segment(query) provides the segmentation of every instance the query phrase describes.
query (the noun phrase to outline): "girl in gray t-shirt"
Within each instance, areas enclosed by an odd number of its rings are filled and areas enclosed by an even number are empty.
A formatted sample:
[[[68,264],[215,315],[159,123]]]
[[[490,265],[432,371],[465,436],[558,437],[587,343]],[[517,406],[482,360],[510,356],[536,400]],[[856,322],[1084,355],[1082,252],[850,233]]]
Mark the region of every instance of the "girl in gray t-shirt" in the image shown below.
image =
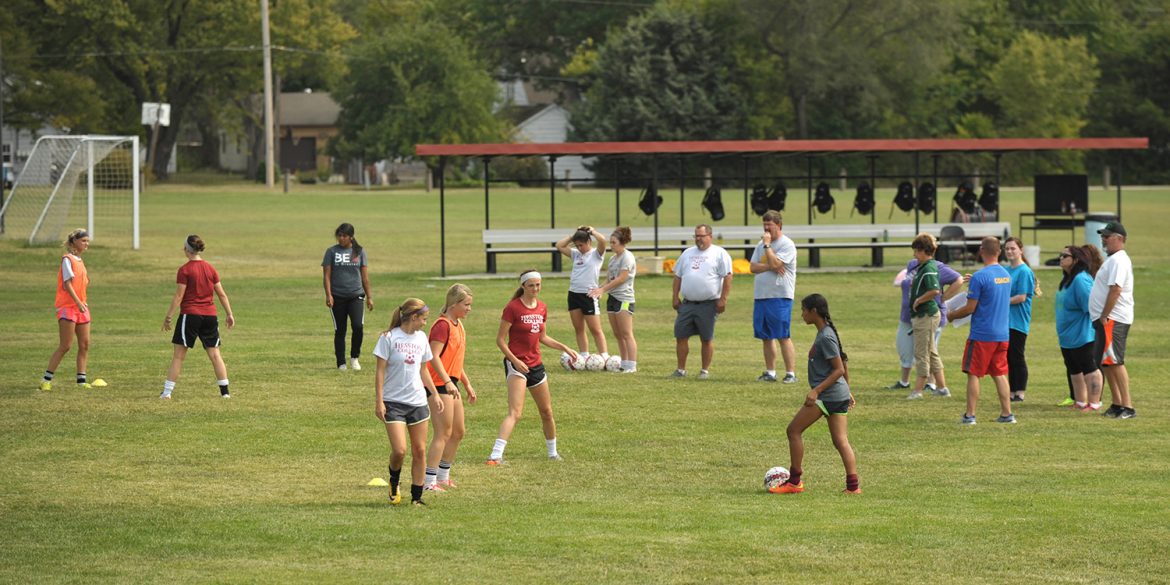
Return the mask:
[[[805,323],[817,327],[817,335],[809,352],[807,374],[811,389],[787,428],[791,460],[790,477],[786,482],[769,489],[772,493],[799,493],[805,491],[801,479],[804,450],[802,433],[823,416],[827,418],[832,440],[842,459],[846,474],[846,494],[860,494],[856,460],[847,435],[847,413],[856,404],[848,385],[847,357],[842,347],[836,328],[831,320],[827,301],[821,294],[812,294],[801,300],[802,317]]]
[[[606,303],[606,311],[619,347],[620,355],[619,370],[624,373],[632,373],[637,371],[637,346],[633,331],[635,303],[634,282],[637,270],[634,256],[626,247],[631,240],[632,235],[629,227],[617,227],[610,236],[609,242],[613,255],[608,266],[606,283],[591,290],[588,294],[589,298],[598,299],[605,293],[610,294]]]

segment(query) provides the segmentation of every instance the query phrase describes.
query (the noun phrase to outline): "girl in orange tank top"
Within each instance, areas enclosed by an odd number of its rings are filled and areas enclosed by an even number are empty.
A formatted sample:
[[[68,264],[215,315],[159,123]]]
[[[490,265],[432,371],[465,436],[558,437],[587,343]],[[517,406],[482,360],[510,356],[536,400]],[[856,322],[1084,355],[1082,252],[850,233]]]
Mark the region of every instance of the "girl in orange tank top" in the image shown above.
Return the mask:
[[[77,341],[76,382],[80,388],[104,387],[108,384],[100,378],[89,381],[86,372],[90,339],[90,328],[91,316],[87,302],[88,273],[81,257],[88,249],[91,237],[85,230],[79,228],[70,233],[64,243],[67,251],[58,270],[55,303],[59,334],[59,345],[51,356],[39,387],[43,391],[51,390],[55,370],[73,345],[74,337]]]
[[[444,402],[444,410],[432,414],[434,432],[427,454],[426,475],[424,489],[430,491],[443,491],[456,486],[450,478],[450,469],[454,462],[458,447],[465,433],[464,408],[459,386],[466,391],[469,402],[475,404],[477,396],[464,369],[464,361],[466,345],[465,330],[461,322],[472,309],[472,291],[464,284],[454,284],[448,289],[442,313],[432,326],[429,338],[432,353],[440,358],[443,367],[453,384],[443,387],[441,376],[428,364],[427,368],[437,388],[436,399]]]

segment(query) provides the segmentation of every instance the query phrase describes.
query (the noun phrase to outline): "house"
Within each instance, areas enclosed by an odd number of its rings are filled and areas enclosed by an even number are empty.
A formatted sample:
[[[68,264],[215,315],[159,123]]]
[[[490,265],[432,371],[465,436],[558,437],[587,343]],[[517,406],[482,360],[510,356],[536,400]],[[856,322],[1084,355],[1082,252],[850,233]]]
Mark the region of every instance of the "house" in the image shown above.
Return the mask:
[[[328,141],[339,134],[338,121],[342,109],[328,92],[305,92],[281,92],[276,105],[277,133],[279,140],[279,152],[280,168],[301,171],[331,170],[333,158],[326,154]],[[231,135],[221,128],[219,161],[221,169],[241,172],[247,169],[250,144],[245,134]]]
[[[546,143],[563,143],[568,141],[571,124],[569,111],[555,102],[556,93],[536,89],[530,82],[518,80],[499,82],[499,93],[503,112],[514,125],[513,142]],[[567,156],[556,159],[555,166],[558,178],[563,178],[566,169],[572,179],[592,180],[594,175],[585,165],[586,160],[579,156]]]

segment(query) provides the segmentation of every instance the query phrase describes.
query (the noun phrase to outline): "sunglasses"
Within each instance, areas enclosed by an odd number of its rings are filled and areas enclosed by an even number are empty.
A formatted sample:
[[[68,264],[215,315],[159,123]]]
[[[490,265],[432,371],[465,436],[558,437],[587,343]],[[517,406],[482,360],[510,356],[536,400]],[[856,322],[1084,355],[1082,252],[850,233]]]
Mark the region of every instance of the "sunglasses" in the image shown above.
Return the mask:
[[[1061,253],[1059,256],[1059,258],[1063,259],[1064,258],[1071,258],[1072,256],[1071,254],[1067,253]]]

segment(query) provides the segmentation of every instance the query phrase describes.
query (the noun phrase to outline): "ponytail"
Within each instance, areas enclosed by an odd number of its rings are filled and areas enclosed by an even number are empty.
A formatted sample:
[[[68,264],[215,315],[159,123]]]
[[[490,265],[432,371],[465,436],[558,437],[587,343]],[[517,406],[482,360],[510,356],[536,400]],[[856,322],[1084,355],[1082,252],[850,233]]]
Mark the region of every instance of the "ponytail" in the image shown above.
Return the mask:
[[[414,298],[407,298],[400,306],[396,308],[392,314],[389,326],[383,333],[384,334],[395,328],[400,327],[404,318],[411,316],[427,309],[425,302],[420,299]]]
[[[826,321],[826,325],[830,327],[836,336],[839,349],[843,363],[848,361],[848,357],[844,350],[840,335],[831,318],[828,305],[827,300],[824,296],[817,293],[813,293],[803,298],[801,302],[802,309],[811,310]]]

